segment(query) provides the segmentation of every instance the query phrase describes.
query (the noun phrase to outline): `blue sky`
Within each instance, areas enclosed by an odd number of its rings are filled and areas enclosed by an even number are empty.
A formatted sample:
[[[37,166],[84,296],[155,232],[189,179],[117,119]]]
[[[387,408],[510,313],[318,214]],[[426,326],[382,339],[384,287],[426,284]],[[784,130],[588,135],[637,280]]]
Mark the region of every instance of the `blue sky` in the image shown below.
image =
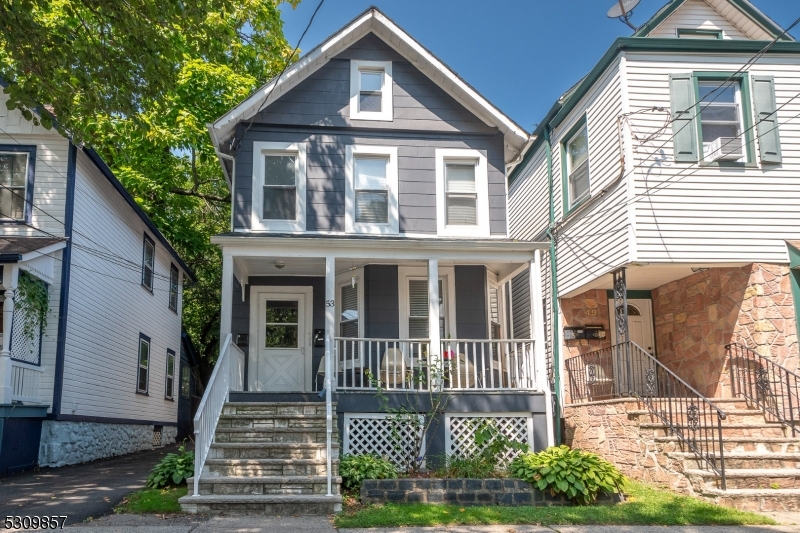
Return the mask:
[[[617,36],[630,36],[632,31],[617,19],[608,19],[605,14],[615,0],[451,0],[326,0],[301,45],[303,52],[311,49],[371,5],[375,5],[465,79],[488,99],[528,131],[532,131],[558,97],[592,68]],[[284,32],[290,44],[295,46],[319,0],[303,0],[295,10],[284,4]],[[751,0],[755,5],[784,28],[800,16],[800,3],[795,0]],[[642,0],[631,18],[635,26],[643,23],[664,4],[667,0]],[[800,38],[796,27],[793,36]]]

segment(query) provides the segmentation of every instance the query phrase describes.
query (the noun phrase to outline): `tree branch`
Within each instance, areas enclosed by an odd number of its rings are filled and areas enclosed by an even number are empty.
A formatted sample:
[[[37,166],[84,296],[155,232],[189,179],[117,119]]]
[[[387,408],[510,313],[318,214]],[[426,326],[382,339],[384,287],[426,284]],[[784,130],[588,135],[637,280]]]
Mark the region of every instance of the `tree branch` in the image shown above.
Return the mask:
[[[201,193],[197,191],[193,190],[186,189],[174,187],[170,189],[171,193],[180,195],[196,197],[210,202],[221,203],[226,203],[230,202],[230,195],[222,196]]]

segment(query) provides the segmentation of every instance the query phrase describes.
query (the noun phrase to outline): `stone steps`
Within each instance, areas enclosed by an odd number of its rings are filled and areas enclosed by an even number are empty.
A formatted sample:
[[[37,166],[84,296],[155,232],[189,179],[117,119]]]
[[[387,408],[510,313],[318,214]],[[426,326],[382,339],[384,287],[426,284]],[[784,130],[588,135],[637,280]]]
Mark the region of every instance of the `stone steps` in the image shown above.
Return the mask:
[[[775,452],[771,453],[749,452],[729,452],[724,454],[724,458],[726,469],[796,469],[800,468],[800,453],[785,453]],[[690,452],[668,452],[667,456],[682,462],[685,470],[698,469],[703,468],[703,461]]]
[[[704,492],[705,498],[712,500],[715,504],[751,511],[763,511],[796,512],[800,511],[800,489],[729,489],[725,491],[708,487]]]
[[[788,437],[775,437],[771,438],[759,437],[729,437],[723,439],[724,452],[749,452],[772,453],[800,453],[800,439]],[[675,436],[660,436],[653,439],[659,445],[663,447],[670,445],[674,448],[683,448],[684,444]],[[714,442],[718,439],[713,438]],[[709,438],[705,440],[713,440]]]
[[[787,436],[787,431],[785,427],[779,423],[772,423],[764,422],[762,414],[761,424],[733,424],[723,421],[722,426],[722,432],[723,440],[732,437],[768,437],[770,438]],[[665,424],[656,422],[639,423],[640,428],[654,431],[654,437],[659,437],[670,436],[671,431]],[[676,426],[683,431],[685,435],[695,435],[699,439],[706,439],[706,434],[716,436],[716,425],[711,429],[705,431],[701,428],[696,431],[685,425]]]
[[[201,476],[198,489],[200,495],[275,495],[279,494],[286,495],[290,494],[303,495],[327,495],[327,476],[247,476]],[[339,494],[341,477],[332,477],[332,484],[331,489],[333,494]],[[192,482],[189,489],[190,496],[194,493]]]
[[[800,489],[800,469],[781,468],[771,469],[756,469],[750,468],[742,469],[726,468],[725,472],[727,489]],[[705,470],[693,469],[683,471],[697,491],[701,493],[710,488],[721,489],[721,479],[717,474]]]
[[[334,425],[331,444],[332,496],[328,496],[326,406],[321,402],[230,402],[225,404],[198,483],[198,494],[194,494],[194,479],[188,480],[189,494],[179,500],[184,512],[199,513],[266,514],[270,515],[301,514],[330,514],[341,510],[342,502],[340,491],[341,478],[338,474],[339,452],[338,431]]]
[[[326,459],[326,443],[212,443],[209,453],[209,458],[220,459]],[[335,441],[332,445],[332,458],[338,458],[339,444]]]
[[[327,474],[327,461],[316,459],[207,459],[201,476],[242,476],[246,475],[253,476],[314,476]],[[338,459],[333,459],[332,464],[333,475],[338,475]]]
[[[272,516],[303,515],[327,515],[342,511],[342,495],[327,496],[323,495],[292,495],[208,495],[186,496],[179,499],[183,512],[198,514],[258,514]]]
[[[220,443],[326,443],[327,435],[325,428],[284,428],[280,427],[264,428],[218,428],[215,434],[215,442]],[[335,442],[339,437],[332,433],[332,438]]]
[[[741,425],[764,424],[764,418],[763,412],[759,410],[748,410],[743,409],[739,410],[731,410],[725,411],[726,415],[724,422],[733,425]],[[645,424],[648,420],[653,423],[658,423],[659,419],[653,414],[646,410],[639,411],[629,411],[628,414],[641,419]],[[681,412],[685,421],[685,408],[683,411],[677,410],[673,411],[673,415]],[[716,423],[716,416],[712,415],[711,419],[707,419],[707,422],[711,422]]]

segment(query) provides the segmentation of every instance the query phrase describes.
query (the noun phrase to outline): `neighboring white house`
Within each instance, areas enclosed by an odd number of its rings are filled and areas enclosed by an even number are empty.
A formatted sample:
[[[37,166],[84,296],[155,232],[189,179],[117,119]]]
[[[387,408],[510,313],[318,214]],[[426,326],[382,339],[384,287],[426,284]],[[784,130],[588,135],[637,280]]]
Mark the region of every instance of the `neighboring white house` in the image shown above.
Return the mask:
[[[153,444],[171,442],[176,434],[181,338],[182,284],[193,276],[186,265],[94,151],[78,147],[56,131],[34,125],[15,110],[6,110],[5,101],[0,102],[0,261],[2,265],[3,315],[0,369],[0,475],[33,466],[59,466],[151,448]],[[25,287],[45,288],[49,304],[44,328],[29,304],[43,299],[25,298]]]
[[[545,301],[551,332],[550,355],[558,361],[555,384],[566,405],[615,394],[630,393],[668,396],[671,392],[654,378],[655,365],[637,377],[635,365],[611,359],[612,347],[629,339],[650,355],[642,357],[654,364],[652,357],[707,398],[742,396],[734,381],[732,366],[740,369],[745,353],[761,392],[776,397],[772,405],[787,406],[785,416],[797,423],[797,390],[784,394],[779,389],[794,378],[786,372],[775,378],[768,369],[779,363],[791,372],[798,372],[797,308],[800,301],[800,253],[795,248],[800,237],[800,117],[800,44],[746,0],[671,0],[631,37],[617,39],[587,76],[557,101],[533,134],[537,137],[509,178],[509,235],[522,240],[552,239],[551,254],[543,271],[550,295]]]

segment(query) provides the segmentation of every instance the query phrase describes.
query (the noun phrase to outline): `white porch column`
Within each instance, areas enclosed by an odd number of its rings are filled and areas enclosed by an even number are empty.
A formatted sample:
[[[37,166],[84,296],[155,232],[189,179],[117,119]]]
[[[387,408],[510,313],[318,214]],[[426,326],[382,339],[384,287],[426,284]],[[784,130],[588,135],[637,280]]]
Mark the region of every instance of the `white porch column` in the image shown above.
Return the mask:
[[[443,376],[441,370],[441,363],[440,310],[440,304],[438,265],[438,259],[428,259],[428,285],[429,307],[429,332],[430,344],[429,357],[432,368],[436,369],[434,378],[436,382],[431,384],[437,389],[442,386],[442,382]]]
[[[545,323],[543,312],[543,291],[541,271],[541,250],[534,250],[534,258],[530,263],[530,280],[531,322],[531,335],[534,340],[534,367],[536,382],[539,389],[545,393],[545,402],[547,425],[547,446],[554,446],[554,437],[552,395],[549,383],[549,377],[547,373],[546,351],[545,347],[546,339]]]
[[[5,264],[3,270],[3,285],[4,289],[3,310],[3,328],[2,345],[0,348],[0,404],[6,403],[11,403],[13,389],[11,381],[12,375],[12,369],[10,355],[11,334],[14,310],[14,297],[16,293],[19,269],[18,264]]]
[[[335,257],[326,255],[325,280],[325,382],[326,404],[326,424],[327,446],[326,450],[327,464],[327,496],[332,496],[332,415],[332,390],[335,385],[333,373],[334,363],[334,357],[338,357],[335,348],[335,301],[336,293],[335,270]]]
[[[222,343],[228,334],[230,334],[232,329],[232,305],[233,285],[234,267],[233,258],[230,254],[226,254],[223,249],[221,298],[220,321],[220,342]]]

